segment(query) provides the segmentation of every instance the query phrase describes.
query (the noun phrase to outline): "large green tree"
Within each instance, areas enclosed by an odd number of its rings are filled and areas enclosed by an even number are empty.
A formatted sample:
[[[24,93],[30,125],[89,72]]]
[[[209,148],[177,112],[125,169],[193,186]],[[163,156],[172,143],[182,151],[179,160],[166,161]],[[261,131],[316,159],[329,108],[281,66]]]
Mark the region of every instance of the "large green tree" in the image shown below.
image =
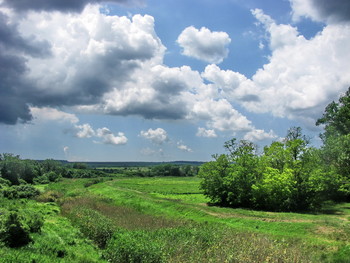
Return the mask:
[[[337,136],[346,135],[350,134],[350,86],[347,91],[340,97],[338,102],[331,102],[326,108],[322,118],[317,120],[316,125],[325,125],[325,133],[322,138],[326,140],[330,136]]]
[[[320,135],[323,141],[322,153],[322,157],[326,165],[330,169],[335,169],[336,172],[350,179],[350,88],[340,97],[338,102],[332,102],[326,107],[322,118],[317,120],[316,125],[324,125],[324,133]]]
[[[342,176],[333,171],[326,171],[319,158],[320,154],[319,150],[309,146],[309,139],[302,134],[301,127],[292,127],[288,132],[284,140],[279,142],[274,142],[269,146],[265,146],[263,154],[258,154],[256,146],[251,142],[243,140],[239,142],[235,139],[226,142],[224,146],[228,150],[228,154],[214,155],[214,160],[203,165],[200,170],[199,175],[202,179],[201,184],[204,194],[210,198],[211,202],[224,206],[253,208],[258,209],[278,211],[292,211],[314,209],[319,207],[324,201],[332,199],[339,199],[347,189],[344,185]]]
[[[213,203],[215,203],[226,206],[237,207],[251,207],[252,191],[252,185],[255,184],[259,177],[260,172],[259,165],[259,158],[256,152],[256,146],[251,142],[244,140],[237,142],[236,138],[226,142],[224,146],[229,153],[226,155],[214,155],[215,161],[209,162],[202,166],[199,172],[199,176],[203,179],[201,183],[201,187],[204,191],[204,194],[210,198]]]

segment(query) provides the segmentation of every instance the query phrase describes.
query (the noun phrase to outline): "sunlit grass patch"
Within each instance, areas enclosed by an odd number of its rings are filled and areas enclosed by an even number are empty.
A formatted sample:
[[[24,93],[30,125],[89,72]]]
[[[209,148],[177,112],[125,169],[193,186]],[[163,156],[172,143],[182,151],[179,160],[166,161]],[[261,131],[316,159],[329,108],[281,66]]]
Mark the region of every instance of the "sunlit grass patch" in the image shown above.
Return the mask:
[[[198,194],[203,192],[199,188],[199,178],[193,177],[154,177],[150,178],[127,178],[116,180],[109,182],[109,185],[113,187],[113,186],[140,191],[147,193],[152,193],[175,194]]]

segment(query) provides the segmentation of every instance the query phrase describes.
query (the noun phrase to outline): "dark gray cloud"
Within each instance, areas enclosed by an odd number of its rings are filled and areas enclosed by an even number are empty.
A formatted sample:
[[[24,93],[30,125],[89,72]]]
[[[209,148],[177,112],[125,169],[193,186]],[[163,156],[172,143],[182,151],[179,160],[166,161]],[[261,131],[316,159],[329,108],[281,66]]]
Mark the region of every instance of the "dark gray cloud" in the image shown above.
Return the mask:
[[[83,10],[86,5],[90,3],[92,4],[96,4],[104,2],[127,4],[130,3],[139,2],[141,1],[119,0],[5,0],[5,4],[10,7],[15,9],[18,11],[26,11],[30,10],[41,11],[50,11],[73,12],[79,12]]]
[[[33,57],[48,57],[51,53],[51,47],[48,41],[38,41],[35,36],[27,37],[22,37],[19,33],[17,29],[17,25],[9,23],[8,17],[4,14],[0,12],[0,45],[4,47],[10,51],[15,51],[15,53],[21,52],[29,55]]]
[[[318,12],[321,17],[325,19],[329,19],[333,21],[339,22],[346,21],[350,21],[350,1],[348,0],[311,0],[314,7]]]
[[[108,66],[104,64],[104,60],[103,57],[98,59],[91,64],[86,65],[86,69],[81,65],[77,65],[78,69],[76,74],[70,82],[66,84],[67,91],[61,92],[59,87],[60,83],[50,89],[45,90],[34,94],[30,89],[24,96],[31,100],[34,105],[41,107],[48,106],[53,107],[65,105],[66,106],[89,105],[101,102],[102,95],[110,90],[111,90],[116,83],[121,84],[129,78],[131,74],[138,66],[132,62],[122,61],[115,60],[114,66]],[[116,72],[118,72],[118,76],[116,77]]]
[[[27,72],[26,61],[23,55],[34,57],[47,57],[51,55],[50,46],[49,42],[36,40],[35,37],[26,38],[21,36],[18,31],[16,25],[9,23],[8,17],[4,14],[0,12],[0,94],[0,123],[10,124],[14,124],[20,121],[28,121],[32,119],[32,117],[29,111],[28,102],[23,95],[23,90],[32,90],[31,83],[25,81],[22,76]]]
[[[32,119],[31,115],[30,115],[28,106],[24,98],[21,93],[21,91],[25,86],[21,77],[26,70],[25,63],[24,59],[17,56],[6,54],[3,48],[0,48],[0,116],[0,123],[10,124],[14,124],[20,121],[26,122]]]
[[[185,118],[188,112],[188,109],[184,103],[180,102],[171,102],[171,97],[168,103],[157,101],[152,101],[145,103],[140,103],[136,102],[128,104],[123,108],[117,111],[110,111],[109,114],[116,115],[124,116],[133,115],[141,116],[146,119],[172,120],[177,120]]]
[[[240,100],[244,102],[260,102],[260,100],[259,96],[252,94],[248,94],[246,95],[241,97]]]

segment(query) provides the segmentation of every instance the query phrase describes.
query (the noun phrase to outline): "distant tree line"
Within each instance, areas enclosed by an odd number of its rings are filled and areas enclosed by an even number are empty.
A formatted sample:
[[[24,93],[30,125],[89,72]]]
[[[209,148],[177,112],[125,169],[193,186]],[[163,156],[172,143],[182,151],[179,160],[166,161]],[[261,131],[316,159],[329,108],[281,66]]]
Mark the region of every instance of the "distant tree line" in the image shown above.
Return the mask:
[[[156,165],[147,167],[135,167],[113,168],[102,168],[101,170],[106,173],[123,175],[124,176],[150,177],[160,177],[164,176],[183,177],[187,177],[196,176],[199,170],[199,166],[195,165],[188,165],[190,164],[181,165],[168,163],[162,164],[156,163]]]
[[[182,177],[187,177],[194,176],[198,174],[199,168],[198,166],[189,165],[185,165],[165,164],[160,164],[162,165],[157,165],[152,167],[149,172],[149,176],[172,176],[177,177],[175,176]]]
[[[201,185],[205,195],[209,197],[212,203],[232,207],[241,207],[277,211],[293,211],[317,209],[326,201],[350,201],[350,89],[336,102],[330,103],[326,108],[322,118],[317,121],[316,125],[324,125],[325,131],[321,136],[324,145],[319,149],[310,146],[310,140],[303,135],[301,127],[294,127],[290,129],[283,141],[277,141],[265,147],[262,154],[257,154],[257,147],[251,142],[244,140],[238,141],[234,139],[226,142],[224,146],[229,154],[214,155],[214,160],[203,165],[198,176],[202,178]]]
[[[50,159],[39,161],[24,159],[20,159],[19,155],[8,154],[10,153],[0,154],[0,183],[5,182],[11,186],[16,186],[24,184],[42,184],[59,181],[62,178],[91,178],[95,177],[106,176],[102,171],[92,169],[88,169],[87,165],[83,163],[76,163],[68,165],[65,165],[58,161]]]

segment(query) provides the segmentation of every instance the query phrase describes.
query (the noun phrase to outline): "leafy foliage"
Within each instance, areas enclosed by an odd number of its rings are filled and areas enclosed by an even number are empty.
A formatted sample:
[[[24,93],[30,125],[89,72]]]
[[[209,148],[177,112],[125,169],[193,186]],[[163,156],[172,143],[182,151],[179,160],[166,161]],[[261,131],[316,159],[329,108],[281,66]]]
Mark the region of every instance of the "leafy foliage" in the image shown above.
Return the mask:
[[[269,167],[267,167],[260,182],[252,186],[252,201],[256,208],[270,210],[283,211],[285,210],[290,211],[294,210],[296,205],[294,197],[296,196],[296,181],[293,175],[293,171],[290,169],[285,169],[282,172],[276,169]]]
[[[212,202],[223,206],[251,208],[276,211],[293,211],[319,208],[324,201],[339,199],[347,193],[349,186],[344,184],[344,178],[340,175],[329,170],[325,170],[319,160],[320,151],[309,146],[309,139],[303,135],[300,127],[293,127],[288,132],[283,142],[274,142],[269,146],[265,147],[263,155],[258,155],[255,146],[251,142],[243,141],[237,143],[235,139],[226,142],[224,146],[229,151],[227,155],[214,156],[215,160],[203,165],[198,175],[203,179],[201,185],[205,195],[209,197]]]
[[[350,134],[350,86],[344,95],[340,97],[338,102],[331,102],[326,108],[322,118],[317,120],[316,125],[325,125],[325,138],[333,135],[335,131],[337,136]]]
[[[322,154],[322,158],[326,166],[330,169],[334,169],[338,173],[344,176],[349,182],[350,176],[350,87],[345,94],[340,97],[338,102],[331,102],[326,108],[322,118],[317,120],[316,125],[325,125],[325,132],[321,136],[323,141]]]
[[[31,198],[36,196],[40,194],[39,190],[34,187],[34,186],[26,184],[21,184],[23,185],[16,185],[4,188],[2,191],[3,196],[10,199],[25,198]]]

